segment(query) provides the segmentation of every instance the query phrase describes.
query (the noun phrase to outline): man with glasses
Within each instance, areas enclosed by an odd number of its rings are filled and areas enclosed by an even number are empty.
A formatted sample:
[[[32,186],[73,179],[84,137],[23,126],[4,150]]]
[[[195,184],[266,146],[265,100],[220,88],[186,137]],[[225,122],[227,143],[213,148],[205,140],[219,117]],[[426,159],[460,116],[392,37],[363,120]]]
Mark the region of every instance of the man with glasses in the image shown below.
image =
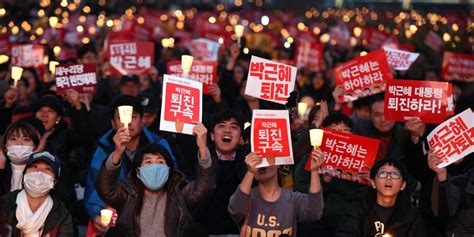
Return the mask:
[[[408,173],[404,166],[399,161],[388,159],[377,162],[372,168],[370,173],[371,187],[363,191],[363,197],[360,201],[354,202],[351,206],[345,213],[337,232],[336,236],[340,237],[353,236],[402,236],[411,237],[426,236],[423,221],[421,215],[415,207],[410,204],[409,195],[405,192],[406,180]]]

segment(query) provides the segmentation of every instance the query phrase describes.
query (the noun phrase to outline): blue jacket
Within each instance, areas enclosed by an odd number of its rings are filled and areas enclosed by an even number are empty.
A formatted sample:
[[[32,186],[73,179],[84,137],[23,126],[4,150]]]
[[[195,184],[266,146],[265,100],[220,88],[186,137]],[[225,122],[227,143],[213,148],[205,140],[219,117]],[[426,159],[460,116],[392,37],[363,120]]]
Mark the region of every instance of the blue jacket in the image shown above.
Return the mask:
[[[115,146],[112,139],[115,134],[115,130],[111,129],[104,134],[99,140],[98,144],[93,154],[93,156],[88,173],[84,200],[87,212],[92,220],[96,218],[101,213],[99,212],[106,206],[105,204],[98,195],[95,186],[95,182],[100,169],[105,161],[115,149]],[[141,136],[140,140],[139,147],[144,144],[153,143],[162,145],[169,151],[172,158],[175,169],[178,167],[176,160],[167,141],[145,128],[142,128]],[[130,167],[122,164],[119,176],[119,180],[126,178]],[[122,157],[122,161],[127,158],[125,154]]]

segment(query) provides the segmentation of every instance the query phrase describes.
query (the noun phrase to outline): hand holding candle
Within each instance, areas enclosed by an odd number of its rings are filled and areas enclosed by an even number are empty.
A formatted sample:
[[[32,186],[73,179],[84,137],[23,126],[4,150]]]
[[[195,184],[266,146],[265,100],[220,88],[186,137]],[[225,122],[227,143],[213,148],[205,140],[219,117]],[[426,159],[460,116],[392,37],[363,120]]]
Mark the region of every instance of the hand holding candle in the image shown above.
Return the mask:
[[[108,226],[110,223],[112,218],[113,212],[112,210],[106,209],[102,209],[101,212],[101,222],[104,226]]]
[[[14,81],[14,86],[12,87],[16,88],[17,86],[17,85],[18,80],[20,80],[22,75],[23,69],[23,68],[15,66],[13,66],[12,69],[11,76]]]
[[[133,107],[131,106],[119,106],[118,108],[119,112],[119,116],[121,123],[123,123],[125,128],[128,129],[128,125],[132,120]]]
[[[192,66],[193,61],[193,57],[189,55],[182,55],[181,60],[181,65],[183,72],[184,77],[186,77],[188,76]]]
[[[55,75],[56,66],[59,65],[59,62],[55,61],[50,61],[49,64],[49,70],[53,76],[54,75]]]

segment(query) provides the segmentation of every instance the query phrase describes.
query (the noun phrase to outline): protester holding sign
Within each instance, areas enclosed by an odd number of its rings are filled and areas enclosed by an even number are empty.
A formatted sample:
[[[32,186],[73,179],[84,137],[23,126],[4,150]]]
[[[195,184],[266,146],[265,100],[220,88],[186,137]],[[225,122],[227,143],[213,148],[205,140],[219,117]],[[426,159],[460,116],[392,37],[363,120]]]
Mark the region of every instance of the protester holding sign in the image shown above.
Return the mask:
[[[370,173],[371,187],[364,191],[362,200],[357,201],[353,203],[350,209],[345,212],[344,216],[339,225],[336,236],[340,237],[357,236],[402,236],[411,237],[426,236],[426,234],[421,216],[414,206],[410,205],[410,195],[405,191],[407,183],[406,179],[408,172],[399,161],[387,159],[377,162],[372,168]]]
[[[311,155],[311,180],[308,194],[304,194],[288,190],[279,186],[277,173],[279,166],[272,166],[261,168],[256,168],[263,160],[262,154],[256,152],[252,152],[247,155],[245,159],[248,169],[242,181],[230,200],[228,209],[230,214],[233,219],[240,227],[242,236],[251,236],[266,235],[269,233],[280,235],[285,234],[293,237],[297,235],[296,222],[308,222],[315,221],[321,218],[324,205],[322,191],[318,171],[324,160],[321,151],[313,151]],[[254,188],[251,187],[254,180],[258,181],[258,186]]]

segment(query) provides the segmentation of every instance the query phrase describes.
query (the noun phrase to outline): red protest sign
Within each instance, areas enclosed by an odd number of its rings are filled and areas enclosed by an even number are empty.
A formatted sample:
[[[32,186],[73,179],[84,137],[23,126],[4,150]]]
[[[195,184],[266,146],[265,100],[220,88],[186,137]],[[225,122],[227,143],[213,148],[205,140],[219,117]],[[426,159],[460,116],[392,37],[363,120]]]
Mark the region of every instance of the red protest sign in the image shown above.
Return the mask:
[[[323,141],[320,147],[323,153],[325,160],[321,168],[320,173],[324,173],[339,178],[362,183],[366,183],[366,181],[359,178],[358,175],[362,170],[367,171],[366,165],[370,171],[375,161],[380,143],[380,140],[369,138],[332,130],[324,129]],[[309,157],[304,170],[310,171],[311,163],[311,159]]]
[[[289,114],[287,110],[254,110],[252,118],[251,145],[251,150],[259,152],[265,159],[256,167],[263,167],[275,165],[293,164],[291,140],[289,122]]]
[[[418,58],[419,54],[420,53],[412,53],[407,51],[399,50],[387,47],[384,47],[384,51],[385,51],[388,63],[394,70],[408,70],[414,61]]]
[[[444,43],[440,36],[435,33],[434,31],[430,30],[426,36],[424,40],[425,44],[436,51],[439,52],[443,49]]]
[[[193,61],[192,67],[190,73],[189,71],[188,79],[199,82],[203,83],[203,94],[209,94],[209,85],[216,84],[217,82],[217,63],[214,61]],[[183,72],[181,66],[181,61],[170,61],[167,65],[167,74],[172,75],[179,77],[183,77]]]
[[[96,92],[97,78],[97,68],[96,64],[62,64],[56,66],[55,72],[56,90],[57,94],[65,94],[66,89],[73,89],[77,90],[81,94],[92,94]]]
[[[147,73],[150,68],[154,63],[154,46],[152,42],[124,42],[122,43],[114,42],[109,45],[108,52],[112,74],[117,75],[125,75],[140,74]]]
[[[408,80],[391,80],[387,82],[387,88],[385,95],[384,116],[386,120],[399,121],[404,121],[408,117],[420,117],[423,122],[428,123],[433,123],[437,124],[443,122],[446,117],[446,110],[447,112],[449,83],[445,82],[422,81]]]
[[[390,35],[386,33],[381,31],[376,28],[372,27],[362,27],[361,37],[360,38],[367,41],[363,41],[366,43],[367,47],[371,49],[375,49],[379,48],[385,43],[389,36]]]
[[[315,43],[301,42],[296,49],[295,58],[297,68],[306,67],[314,71],[322,71],[323,69],[323,52],[324,46],[320,44]]]
[[[446,81],[457,80],[470,81],[474,81],[474,55],[469,54],[465,54],[446,52],[445,51],[443,60],[441,76],[442,80]]]
[[[163,97],[161,111],[160,130],[187,134],[192,135],[192,131],[195,125],[193,123],[197,121],[202,121],[202,110],[201,112],[202,104],[202,84],[198,82],[165,74],[163,84]]]
[[[364,56],[356,58],[338,66],[334,69],[334,73],[337,85],[343,85],[345,93],[344,97],[341,101],[352,101],[362,97],[369,96],[380,92],[385,91],[385,81],[392,80],[393,76],[389,67],[384,50],[383,49],[374,51]]]
[[[34,45],[30,44],[28,45],[16,45],[12,47],[12,65],[18,66],[21,67],[39,67],[43,65],[44,49],[42,45]]]
[[[10,46],[11,48],[10,42],[8,36],[9,35],[0,35],[0,54],[9,55],[10,53]]]
[[[434,129],[427,137],[430,149],[435,151],[436,153],[443,161],[438,167],[441,168],[445,167],[461,159],[474,151],[474,116],[471,109],[468,109],[444,122]]]
[[[289,95],[294,89],[297,68],[295,67],[279,63],[254,56],[252,56],[250,64],[245,94],[255,97],[281,104],[285,104]]]

